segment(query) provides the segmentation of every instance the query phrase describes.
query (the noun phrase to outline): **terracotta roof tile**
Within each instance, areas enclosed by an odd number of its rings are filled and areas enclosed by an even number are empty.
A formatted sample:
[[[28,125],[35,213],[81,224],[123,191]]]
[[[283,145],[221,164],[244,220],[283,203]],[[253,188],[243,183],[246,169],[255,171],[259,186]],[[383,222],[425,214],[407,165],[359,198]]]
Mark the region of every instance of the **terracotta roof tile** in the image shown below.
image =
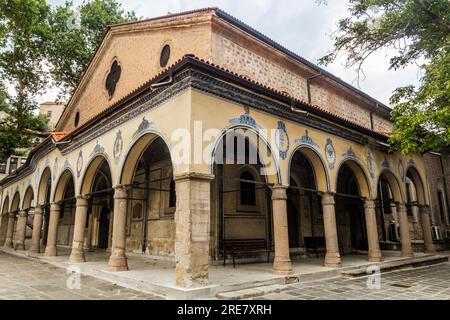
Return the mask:
[[[66,136],[70,134],[70,131],[65,131],[67,132],[52,132],[51,135],[52,137],[56,142],[61,140],[66,137]]]

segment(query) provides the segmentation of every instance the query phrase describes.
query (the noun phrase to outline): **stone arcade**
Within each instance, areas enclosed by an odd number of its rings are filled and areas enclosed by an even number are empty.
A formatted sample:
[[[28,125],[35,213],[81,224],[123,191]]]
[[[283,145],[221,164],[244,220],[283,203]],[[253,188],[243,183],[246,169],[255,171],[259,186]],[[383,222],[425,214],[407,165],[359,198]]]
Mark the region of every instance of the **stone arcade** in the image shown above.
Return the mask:
[[[184,289],[208,285],[208,265],[222,261],[224,243],[233,240],[263,240],[267,245],[274,268],[266,272],[289,275],[292,271],[291,261],[315,248],[324,248],[324,265],[338,268],[346,255],[355,252],[365,253],[369,261],[379,262],[383,258],[380,249],[401,250],[401,256],[412,256],[414,251],[434,252],[430,222],[429,194],[422,155],[388,154],[387,134],[392,127],[389,117],[389,108],[339,79],[291,52],[219,9],[209,8],[135,22],[116,25],[110,27],[58,122],[55,132],[32,151],[25,165],[0,182],[2,193],[0,229],[0,245],[29,251],[30,256],[44,251],[46,256],[56,256],[61,246],[71,246],[70,262],[84,263],[86,250],[105,250],[110,253],[109,271],[128,271],[127,252],[138,252],[175,261],[176,285]],[[225,150],[232,151],[236,141],[244,141],[245,156],[237,153],[231,155],[232,161],[223,161]],[[25,241],[26,224],[33,224],[31,243]],[[256,255],[240,259],[259,259]],[[180,151],[180,144],[190,148]]]

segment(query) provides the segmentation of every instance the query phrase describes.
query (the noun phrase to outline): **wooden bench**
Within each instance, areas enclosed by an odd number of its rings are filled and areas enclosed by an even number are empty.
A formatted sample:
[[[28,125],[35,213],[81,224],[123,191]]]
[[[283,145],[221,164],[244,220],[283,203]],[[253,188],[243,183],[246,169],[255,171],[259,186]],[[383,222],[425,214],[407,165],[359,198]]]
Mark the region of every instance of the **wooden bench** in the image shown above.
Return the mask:
[[[326,252],[326,244],[325,237],[304,237],[304,241],[306,249],[309,250],[310,250],[316,254],[316,257],[320,256],[319,255],[319,249],[324,249]]]
[[[224,267],[226,263],[226,259],[227,255],[231,256],[233,260],[233,266],[235,269],[235,257],[242,255],[249,255],[259,253],[267,253],[267,263],[270,259],[270,253],[271,251],[268,246],[266,239],[228,239],[223,241],[223,256],[224,262],[223,260]]]

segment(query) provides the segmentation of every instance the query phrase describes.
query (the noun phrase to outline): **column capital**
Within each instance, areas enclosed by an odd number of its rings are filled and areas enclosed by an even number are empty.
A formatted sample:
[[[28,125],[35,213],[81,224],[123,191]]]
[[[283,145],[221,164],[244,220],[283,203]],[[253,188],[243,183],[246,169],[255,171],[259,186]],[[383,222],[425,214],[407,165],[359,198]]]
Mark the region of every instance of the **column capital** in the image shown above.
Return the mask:
[[[376,207],[376,205],[375,200],[371,199],[365,199],[364,202],[364,208],[367,209],[375,209]]]
[[[287,187],[282,185],[274,185],[271,187],[272,191],[272,200],[285,200],[287,199],[287,195],[286,190],[287,192]]]
[[[113,187],[114,191],[114,196],[113,194],[114,199],[127,199],[128,197],[128,187],[123,185],[117,185]]]
[[[28,211],[26,210],[20,210],[19,212],[19,216],[22,217],[27,217],[28,213]]]
[[[50,204],[50,211],[59,211],[61,206],[59,203],[55,202],[54,202]]]
[[[182,173],[174,175],[173,179],[177,182],[179,181],[188,180],[207,180],[211,181],[213,180],[215,176],[211,174],[202,173],[192,172],[188,172],[186,173]]]
[[[322,192],[320,193],[322,205],[334,205],[335,203],[335,194],[331,192]]]
[[[37,214],[41,214],[42,216],[43,212],[43,207],[39,205],[34,208],[34,212],[35,216]]]
[[[406,204],[404,203],[398,203],[397,206],[399,212],[405,212],[407,211]]]
[[[10,212],[9,214],[8,212],[8,216],[10,219],[14,219],[16,214],[14,213],[16,212]]]
[[[83,207],[87,207],[89,204],[89,198],[88,196],[84,196],[80,195],[76,197],[76,206],[79,207],[77,206]]]

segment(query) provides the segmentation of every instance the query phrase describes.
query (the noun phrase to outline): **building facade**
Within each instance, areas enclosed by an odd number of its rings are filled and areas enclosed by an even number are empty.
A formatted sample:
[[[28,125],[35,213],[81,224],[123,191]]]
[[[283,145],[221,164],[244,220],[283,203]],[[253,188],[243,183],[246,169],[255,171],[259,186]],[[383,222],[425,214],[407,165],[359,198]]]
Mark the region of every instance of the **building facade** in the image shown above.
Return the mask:
[[[43,115],[47,118],[48,122],[47,125],[50,131],[54,130],[56,127],[56,125],[64,110],[65,106],[65,102],[64,102],[47,101],[40,104],[39,105],[39,113]]]
[[[219,9],[210,8],[111,26],[57,123],[55,132],[32,150],[24,166],[0,182],[3,192],[0,228],[0,245],[52,256],[58,254],[58,246],[71,246],[70,262],[85,262],[85,249],[110,250],[109,271],[128,271],[127,252],[138,252],[175,261],[176,285],[186,288],[208,285],[208,265],[227,258],[227,248],[245,243],[247,248],[265,246],[273,263],[272,273],[287,274],[292,272],[291,261],[317,247],[324,250],[324,265],[338,267],[347,254],[363,251],[369,261],[381,261],[381,249],[400,251],[402,256],[412,256],[415,251],[434,252],[430,210],[430,191],[424,158],[420,155],[390,154],[387,133],[393,128],[389,118],[389,108],[286,49]],[[25,224],[31,215],[34,223],[30,247],[25,247]]]

